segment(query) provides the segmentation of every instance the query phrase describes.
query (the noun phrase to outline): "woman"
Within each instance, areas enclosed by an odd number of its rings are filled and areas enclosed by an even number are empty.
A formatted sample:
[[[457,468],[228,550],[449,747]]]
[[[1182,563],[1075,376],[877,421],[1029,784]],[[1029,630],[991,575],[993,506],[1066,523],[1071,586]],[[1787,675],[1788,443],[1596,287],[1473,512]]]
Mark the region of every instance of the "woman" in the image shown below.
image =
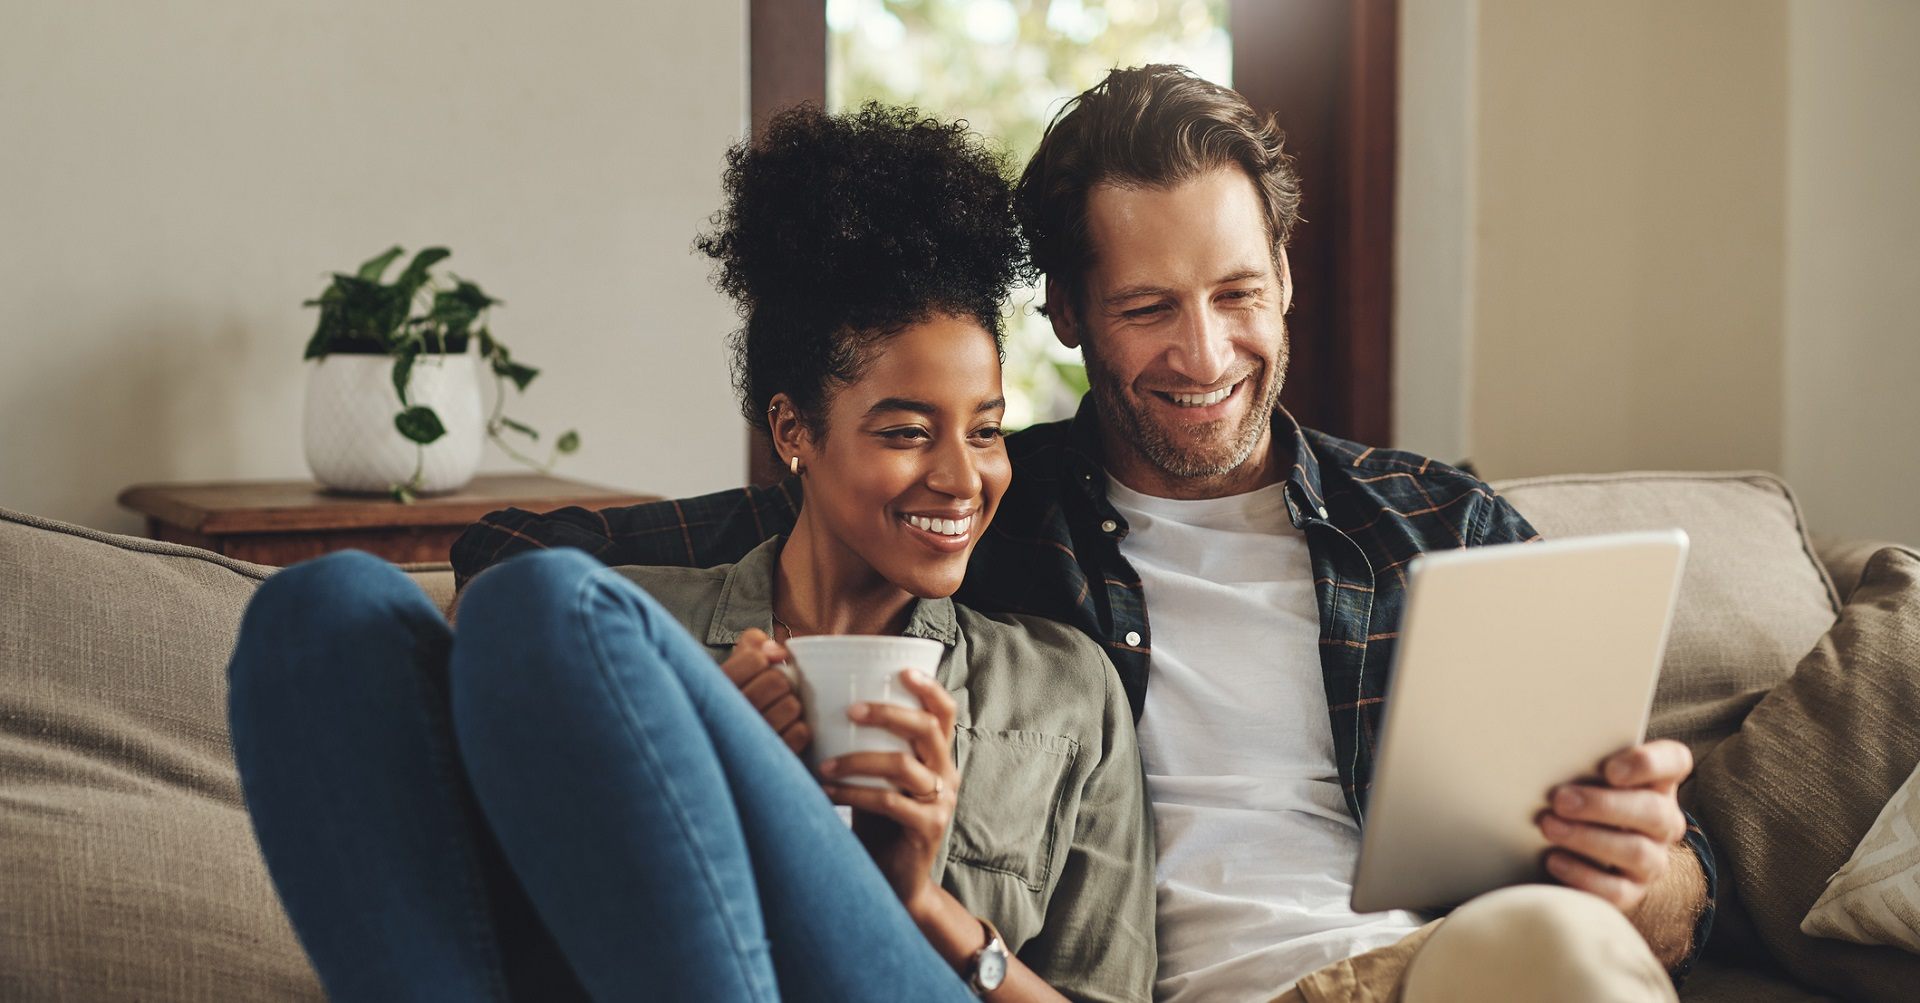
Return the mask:
[[[1019,249],[1000,163],[964,127],[872,105],[846,117],[796,109],[729,154],[728,203],[701,244],[746,322],[734,342],[735,382],[750,422],[763,423],[806,491],[795,528],[727,568],[606,568],[575,550],[523,553],[483,573],[463,593],[456,631],[399,571],[363,553],[333,554],[274,575],[249,607],[231,666],[232,733],[244,789],[275,885],[326,987],[336,998],[597,998],[775,1000],[1148,999],[1154,962],[1151,844],[1129,709],[1105,656],[1080,633],[1048,621],[979,615],[949,600],[1011,477],[1000,434],[999,311]],[[851,717],[906,738],[912,754],[853,753],[822,764],[818,782],[794,754],[807,740],[779,663],[790,636],[834,633],[909,634],[944,643],[937,680],[902,674],[922,709],[855,705]],[[834,814],[834,803],[854,809],[854,832]]]

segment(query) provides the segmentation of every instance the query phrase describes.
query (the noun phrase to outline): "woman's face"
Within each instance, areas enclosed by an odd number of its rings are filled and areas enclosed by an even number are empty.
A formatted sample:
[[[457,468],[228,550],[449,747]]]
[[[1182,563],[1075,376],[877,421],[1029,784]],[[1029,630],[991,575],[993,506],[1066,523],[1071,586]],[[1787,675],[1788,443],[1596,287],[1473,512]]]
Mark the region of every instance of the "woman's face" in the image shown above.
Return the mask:
[[[916,597],[931,598],[952,595],[962,583],[970,553],[988,525],[1012,475],[1000,428],[1004,408],[996,346],[992,336],[972,319],[937,314],[877,344],[860,380],[831,391],[821,440],[799,433],[794,448],[804,463],[804,506],[832,539],[861,558],[881,576]]]

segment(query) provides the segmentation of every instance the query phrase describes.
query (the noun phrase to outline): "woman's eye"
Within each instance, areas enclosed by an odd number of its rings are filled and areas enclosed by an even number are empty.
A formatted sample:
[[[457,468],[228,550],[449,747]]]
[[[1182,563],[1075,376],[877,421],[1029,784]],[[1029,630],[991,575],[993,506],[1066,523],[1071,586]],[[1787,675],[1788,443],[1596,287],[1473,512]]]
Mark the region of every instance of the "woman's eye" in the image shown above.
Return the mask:
[[[884,438],[896,441],[912,441],[929,438],[930,437],[924,429],[917,427],[906,427],[881,431],[879,434]]]
[[[1001,437],[1002,429],[997,426],[990,426],[975,430],[974,436],[988,442],[990,442]]]

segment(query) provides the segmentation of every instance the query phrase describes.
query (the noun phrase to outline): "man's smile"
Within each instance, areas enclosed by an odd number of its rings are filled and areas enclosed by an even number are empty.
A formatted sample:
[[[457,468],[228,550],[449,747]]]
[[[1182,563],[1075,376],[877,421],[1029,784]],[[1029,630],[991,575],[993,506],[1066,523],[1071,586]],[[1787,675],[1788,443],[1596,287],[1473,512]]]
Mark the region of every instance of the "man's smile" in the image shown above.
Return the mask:
[[[1224,417],[1236,398],[1243,396],[1241,392],[1249,377],[1243,376],[1234,382],[1222,387],[1208,391],[1184,392],[1149,390],[1148,395],[1177,412],[1182,421],[1209,421]]]

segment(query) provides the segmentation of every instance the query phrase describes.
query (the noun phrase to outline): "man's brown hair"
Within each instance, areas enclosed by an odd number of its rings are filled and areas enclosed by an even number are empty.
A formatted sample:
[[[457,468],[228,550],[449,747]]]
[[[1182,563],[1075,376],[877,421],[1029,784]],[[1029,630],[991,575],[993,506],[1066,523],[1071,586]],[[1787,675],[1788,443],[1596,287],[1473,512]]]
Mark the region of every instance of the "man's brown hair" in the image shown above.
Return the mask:
[[[1029,246],[1032,268],[1063,287],[1073,301],[1080,300],[1083,276],[1094,260],[1085,218],[1089,192],[1099,184],[1160,188],[1173,186],[1228,164],[1237,164],[1252,179],[1264,205],[1275,262],[1299,218],[1300,180],[1283,148],[1284,136],[1271,117],[1258,114],[1239,93],[1205,80],[1181,65],[1155,64],[1111,71],[1102,82],[1068,102],[1049,125],[1016,188],[1016,209]]]

